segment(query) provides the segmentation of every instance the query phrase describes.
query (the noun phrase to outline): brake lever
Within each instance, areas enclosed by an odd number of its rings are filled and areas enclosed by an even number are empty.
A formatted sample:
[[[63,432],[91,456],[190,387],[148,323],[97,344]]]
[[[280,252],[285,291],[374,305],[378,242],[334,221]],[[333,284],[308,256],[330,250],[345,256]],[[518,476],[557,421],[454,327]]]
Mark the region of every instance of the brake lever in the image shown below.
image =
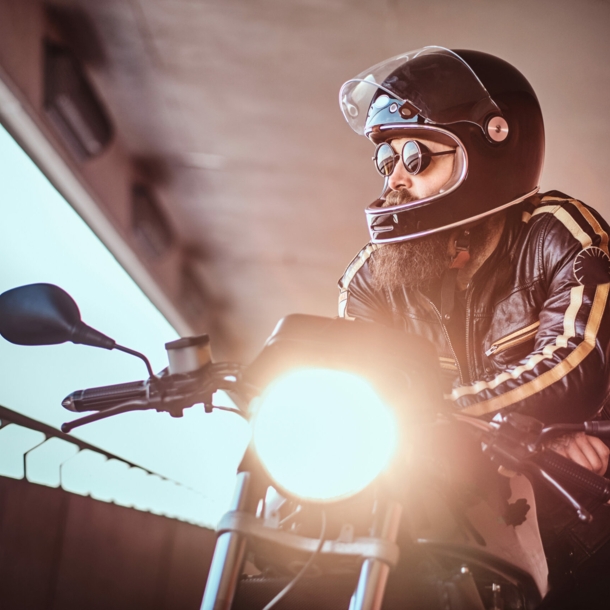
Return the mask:
[[[156,407],[145,401],[130,401],[103,411],[99,411],[71,421],[63,423],[61,426],[61,431],[65,433],[69,433],[76,428],[81,426],[126,412],[133,411],[154,409]]]

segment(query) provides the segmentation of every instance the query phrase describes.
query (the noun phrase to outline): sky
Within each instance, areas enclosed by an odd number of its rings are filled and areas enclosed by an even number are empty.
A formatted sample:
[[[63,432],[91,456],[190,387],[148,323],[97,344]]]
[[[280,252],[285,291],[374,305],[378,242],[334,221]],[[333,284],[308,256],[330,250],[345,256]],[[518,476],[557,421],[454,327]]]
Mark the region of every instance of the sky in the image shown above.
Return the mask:
[[[178,337],[176,332],[73,209],[55,189],[8,133],[0,127],[0,293],[20,285],[41,282],[56,284],[68,292],[78,304],[83,321],[126,346],[146,354],[157,372],[168,365],[164,344]],[[164,413],[145,412],[125,414],[78,429],[73,435],[200,492],[206,498],[200,522],[215,526],[232,495],[236,469],[249,438],[248,424],[238,416],[224,412],[205,414],[201,405],[188,409],[182,419],[175,419]],[[147,376],[142,361],[128,355],[69,343],[55,346],[29,347],[13,345],[0,338],[0,404],[57,428],[74,415],[61,407],[61,400],[74,390],[141,379]],[[10,465],[36,439],[14,428],[0,431],[0,473],[17,472]],[[69,466],[82,463],[77,470],[85,477],[93,472],[85,453],[72,459]],[[88,494],[87,484],[75,479],[72,487]],[[226,404],[227,397],[219,397]]]

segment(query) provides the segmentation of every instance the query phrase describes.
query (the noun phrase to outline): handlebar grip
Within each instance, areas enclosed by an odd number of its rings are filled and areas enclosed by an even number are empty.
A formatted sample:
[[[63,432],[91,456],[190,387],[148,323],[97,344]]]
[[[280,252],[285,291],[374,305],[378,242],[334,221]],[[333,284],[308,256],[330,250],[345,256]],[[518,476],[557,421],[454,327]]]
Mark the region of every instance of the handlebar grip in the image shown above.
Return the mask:
[[[62,402],[63,407],[73,412],[98,411],[106,410],[113,407],[128,401],[145,399],[147,395],[146,382],[143,381],[125,383],[99,387],[76,391],[67,396]]]
[[[539,454],[534,461],[551,475],[555,477],[559,483],[564,483],[569,486],[592,496],[600,501],[605,502],[610,499],[610,480],[594,473],[551,450],[546,450]]]
[[[595,420],[593,421],[584,421],[584,429],[585,433],[602,438],[610,439],[610,421],[604,420],[606,421]]]

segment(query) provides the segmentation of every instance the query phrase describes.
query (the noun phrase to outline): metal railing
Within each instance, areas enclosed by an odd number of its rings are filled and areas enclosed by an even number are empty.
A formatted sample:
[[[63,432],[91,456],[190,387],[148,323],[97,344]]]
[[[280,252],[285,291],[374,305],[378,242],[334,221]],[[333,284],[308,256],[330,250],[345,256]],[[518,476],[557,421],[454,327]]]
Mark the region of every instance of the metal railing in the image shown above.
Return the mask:
[[[109,502],[205,526],[214,525],[204,520],[211,501],[205,494],[107,451],[64,433],[50,426],[7,408],[0,406],[0,476],[6,476],[52,487],[60,487],[66,491],[83,495],[88,495],[97,500]]]

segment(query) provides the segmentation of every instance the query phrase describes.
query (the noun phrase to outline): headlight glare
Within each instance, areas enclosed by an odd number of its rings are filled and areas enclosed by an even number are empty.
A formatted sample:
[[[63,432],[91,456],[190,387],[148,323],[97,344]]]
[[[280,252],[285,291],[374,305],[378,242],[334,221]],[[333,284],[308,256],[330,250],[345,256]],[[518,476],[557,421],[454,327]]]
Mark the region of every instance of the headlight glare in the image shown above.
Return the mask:
[[[354,374],[330,369],[300,369],[286,374],[271,383],[262,396],[253,423],[253,438],[255,448],[263,465],[278,486],[293,495],[306,500],[328,502],[351,496],[368,486],[385,468],[396,449],[398,438],[396,419],[391,409],[384,403],[368,381]]]

